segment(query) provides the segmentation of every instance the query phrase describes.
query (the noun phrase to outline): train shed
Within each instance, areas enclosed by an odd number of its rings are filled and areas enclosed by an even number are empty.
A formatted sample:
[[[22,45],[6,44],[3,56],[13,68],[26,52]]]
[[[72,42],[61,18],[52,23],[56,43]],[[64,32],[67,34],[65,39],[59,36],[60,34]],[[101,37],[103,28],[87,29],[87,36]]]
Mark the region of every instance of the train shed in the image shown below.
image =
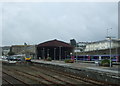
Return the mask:
[[[55,39],[56,40],[52,40],[42,43],[38,44],[37,47],[37,58],[46,59],[47,57],[51,57],[52,60],[60,60],[64,59],[71,54],[69,53],[72,53],[74,48],[74,47],[69,44],[62,41],[57,40]]]

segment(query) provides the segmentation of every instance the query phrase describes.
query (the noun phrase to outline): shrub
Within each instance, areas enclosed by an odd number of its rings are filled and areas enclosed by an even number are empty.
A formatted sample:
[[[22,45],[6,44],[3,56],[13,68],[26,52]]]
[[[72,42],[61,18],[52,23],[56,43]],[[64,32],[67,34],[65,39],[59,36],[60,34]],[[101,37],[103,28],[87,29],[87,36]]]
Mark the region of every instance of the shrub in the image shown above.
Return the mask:
[[[101,61],[101,66],[106,66],[106,67],[110,66],[110,60],[106,59]]]
[[[47,57],[46,61],[47,60],[48,61],[52,61],[51,57]]]
[[[74,63],[74,60],[68,59],[64,61],[66,62],[64,63]]]

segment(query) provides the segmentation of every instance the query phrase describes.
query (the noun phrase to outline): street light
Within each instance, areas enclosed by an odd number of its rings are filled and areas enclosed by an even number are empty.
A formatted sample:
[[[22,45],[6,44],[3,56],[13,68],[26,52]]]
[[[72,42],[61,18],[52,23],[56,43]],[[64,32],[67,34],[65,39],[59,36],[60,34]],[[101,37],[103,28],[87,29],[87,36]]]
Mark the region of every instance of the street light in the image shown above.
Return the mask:
[[[110,29],[107,29],[107,37],[109,37],[109,31],[108,30],[112,29],[113,28],[108,28]]]
[[[110,43],[110,67],[112,67],[111,55],[111,37],[106,37],[109,39]]]
[[[112,67],[112,63],[111,56],[111,39],[114,37],[108,36],[108,30],[109,30],[113,28],[108,28],[110,29],[107,29],[107,37],[105,38],[108,38],[110,43],[110,67]]]
[[[117,47],[119,46],[118,43],[117,39],[116,41],[117,44],[116,49],[116,62],[118,62],[118,51]]]
[[[77,61],[77,42],[76,44],[76,63]]]
[[[27,57],[27,43],[24,43],[25,49],[25,57]]]

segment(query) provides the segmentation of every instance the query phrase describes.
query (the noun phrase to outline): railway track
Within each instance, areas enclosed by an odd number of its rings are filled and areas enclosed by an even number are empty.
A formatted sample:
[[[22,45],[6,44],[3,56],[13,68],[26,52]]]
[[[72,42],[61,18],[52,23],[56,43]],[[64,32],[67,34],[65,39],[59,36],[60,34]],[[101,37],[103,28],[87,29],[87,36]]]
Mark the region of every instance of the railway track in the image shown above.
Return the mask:
[[[36,68],[35,66],[31,66],[33,67],[29,67],[32,68],[34,70],[39,71],[44,74],[54,78],[57,80],[59,80],[66,83],[67,84],[73,86],[76,84],[77,85],[78,84],[82,84],[80,83],[85,84],[91,84],[86,82],[85,82],[78,79],[73,78],[69,77],[64,74],[57,73],[55,70],[54,72],[52,71],[53,72],[46,70],[46,71],[42,69],[44,68],[39,69],[41,68]],[[72,83],[68,81],[67,80],[68,79],[74,80],[72,81],[75,83]],[[61,76],[64,77],[64,78],[61,78],[57,76]],[[64,80],[65,77],[66,79],[66,80]],[[93,85],[92,83],[91,85]],[[76,83],[76,81],[77,81],[77,82]]]
[[[82,84],[86,85],[84,84],[88,85],[87,84],[94,86],[95,85],[96,86],[97,84],[97,86],[101,85],[99,86],[104,85],[102,82],[102,84],[94,81],[94,82],[91,80],[85,79],[87,78],[82,78],[77,76],[71,75],[71,74],[60,71],[56,70],[43,67],[39,67],[39,69],[34,66],[32,68],[35,70],[39,70],[43,69],[49,71],[54,72],[55,75],[55,73],[65,77],[70,78],[74,80],[76,80],[82,82]]]
[[[12,70],[12,71],[19,75],[24,76],[26,77],[25,75],[29,75],[29,77],[27,76],[28,79],[29,78],[32,76],[37,78],[41,78],[45,80],[46,81],[51,82],[48,84],[52,84],[50,83],[55,84],[66,86],[66,85],[69,86],[75,86],[79,84],[80,85],[84,84],[88,85],[88,84],[93,86],[93,84],[89,83],[77,78],[78,79],[68,76],[67,76],[64,74],[59,73],[54,70],[54,73],[52,69],[52,72],[50,68],[49,72],[48,69],[44,68],[37,68],[37,66],[27,66],[26,68],[25,66],[26,70],[24,72],[23,69],[21,72],[21,67],[19,70],[19,67],[15,68],[15,70],[13,67]],[[37,72],[44,74],[42,75],[47,75],[44,77],[39,74],[37,74],[33,75],[33,74],[29,72],[30,73],[26,72],[26,71],[27,69],[27,71],[31,71],[31,70],[35,72],[35,71],[39,71]],[[50,79],[46,78],[46,76],[52,77],[52,79],[48,78]],[[60,82],[61,83],[56,82],[58,83],[55,82],[56,80]],[[6,68],[7,69],[8,69],[9,72],[10,70],[11,69]],[[44,84],[46,83],[41,83]],[[39,80],[38,82],[40,82]],[[14,71],[13,70],[14,69]]]
[[[72,83],[69,81],[65,80],[66,77],[62,78],[64,77],[60,78],[62,77],[59,77],[63,75],[58,75],[57,73],[57,75],[54,73],[49,72],[44,70],[40,70],[38,69],[37,71],[37,68],[29,67],[28,66],[28,71],[30,69],[40,73],[42,74],[50,77],[56,81],[57,81],[61,82],[56,84],[61,84],[62,82],[62,85],[66,86],[67,85],[72,86],[76,85],[74,84],[76,83]],[[37,74],[38,77],[40,74]],[[70,78],[67,77],[69,80]],[[71,79],[74,81],[76,80]],[[65,84],[65,85],[64,85],[64,84]]]
[[[43,69],[49,71],[59,74],[64,75],[62,76],[67,76],[71,78],[83,81],[87,83],[89,83],[96,86],[96,85],[99,86],[119,86],[119,85],[106,82],[98,81],[94,80],[90,78],[85,78],[78,76],[77,76],[73,74],[64,72],[65,71],[61,71],[54,69],[52,69],[48,67],[43,66],[45,67],[39,65],[37,68],[37,69],[40,68],[38,69]],[[35,64],[36,66],[33,67],[35,68],[37,66],[36,62]]]
[[[41,78],[44,79],[46,81],[50,82],[49,84],[56,85],[58,86],[60,85],[60,86],[66,86],[67,85],[67,86],[74,86],[75,85],[69,82],[66,81],[55,77],[53,77],[45,73],[41,72],[43,74],[45,75],[45,77],[41,76],[40,74],[37,74],[35,75],[35,74],[28,73],[28,72],[22,71],[20,69],[17,68],[17,69],[14,69],[12,68],[12,72],[16,73],[15,73],[20,75],[20,74],[23,75],[24,74],[24,76],[27,74],[27,75],[34,76],[35,78],[39,78],[39,79]],[[30,67],[26,68],[29,71],[29,70],[33,70],[33,68]],[[42,84],[46,84],[46,83],[42,83]],[[10,69],[7,70],[10,71]],[[49,77],[46,77],[46,76],[49,76]],[[34,71],[36,71],[35,69]],[[52,78],[50,79],[50,77]],[[56,81],[58,81],[56,82]],[[39,72],[40,73],[40,72]],[[48,84],[48,83],[47,84]]]
[[[45,80],[44,81],[50,82],[48,83],[43,83],[41,84],[46,84],[49,85],[47,84],[51,85],[49,84],[60,86],[58,85],[63,86],[74,86],[79,85],[72,82],[76,81],[74,79],[70,80],[70,78],[65,76],[64,77],[61,75],[60,74],[58,75],[55,76],[57,77],[50,75],[55,73],[50,73],[49,71],[49,75],[45,70],[40,71],[40,70],[35,70],[35,68],[31,68],[34,66],[31,67],[30,66],[26,67],[22,67],[23,69],[22,71],[20,67],[13,68],[15,67],[12,68],[4,67],[5,70],[3,71],[7,70],[5,71],[13,72],[17,75],[26,77],[27,78],[31,78],[34,80],[36,80],[32,78],[35,77],[33,78],[38,78],[39,80],[38,82],[39,82],[43,81],[41,79],[40,81],[41,78]],[[39,74],[38,74],[34,72],[38,71]],[[86,84],[82,82],[78,83],[81,84],[79,83],[84,84]],[[46,77],[41,76],[41,74],[45,76]],[[30,74],[31,69],[32,71]],[[28,71],[30,72],[25,72]],[[62,76],[62,78],[60,77]],[[32,74],[33,73],[35,74]],[[42,83],[39,83],[40,84]]]
[[[41,83],[38,84],[42,84],[50,86],[51,85],[55,85],[60,86],[58,85],[63,86],[67,86],[65,85],[64,85],[65,83],[60,82],[56,82],[56,79],[55,78],[49,79],[47,78],[49,77],[44,77],[39,74],[35,74],[37,75],[33,74],[23,71],[17,69],[13,69],[12,67],[12,70],[8,68],[7,69],[6,67],[7,71],[11,72],[9,71],[16,73],[17,75],[24,76],[26,77],[27,75],[27,78],[30,78],[31,76],[35,78],[42,79],[44,79],[44,81],[43,80],[36,80],[37,81]],[[74,86],[71,84],[67,83],[67,85],[68,86]],[[46,80],[47,82],[47,83],[45,82]],[[34,80],[36,79],[32,79]],[[42,81],[44,82],[40,82]],[[29,70],[29,69],[28,68],[28,70]],[[29,76],[30,77],[28,77],[28,76]],[[54,79],[54,80],[53,81],[53,79]],[[62,81],[62,80],[61,79],[61,81]],[[48,83],[48,82],[49,82],[50,83]]]
[[[109,86],[107,85],[113,86],[107,83],[96,81],[95,81],[91,79],[86,78],[82,78],[79,76],[77,76],[73,74],[62,71],[57,70],[49,68],[50,67],[45,67],[44,65],[44,67],[37,64],[32,64],[34,65],[30,65],[24,66],[25,65],[20,66],[16,65],[12,66],[8,66],[10,67],[4,65],[3,68],[3,74],[7,74],[5,75],[9,74],[7,75],[12,76],[16,75],[16,77],[13,77],[17,80],[20,81],[19,84],[21,83],[23,84],[26,86],[29,86],[34,84],[39,85],[48,86],[52,85],[53,86],[53,85],[57,86],[55,85],[60,86]],[[16,84],[11,81],[7,81],[6,77],[3,77],[4,82],[9,83],[11,86],[15,86],[13,85]],[[22,79],[25,78],[23,79],[27,81],[23,81],[21,82],[21,79]],[[20,77],[22,78],[20,79],[19,79]]]
[[[21,73],[34,77],[39,79],[43,79],[44,81],[42,83],[42,80],[38,80],[38,82],[40,82],[42,84],[47,84],[45,85],[50,84],[59,84],[59,83],[52,81],[54,80],[47,79],[47,78],[40,75],[37,75],[25,72],[19,70],[15,70],[18,74],[18,72]],[[46,81],[47,81],[47,82],[46,83]]]
[[[2,73],[2,77],[3,75],[2,79],[5,83],[6,81],[6,84],[1,85],[4,86],[7,84],[11,86],[21,85],[24,86],[30,86],[30,85],[19,79],[13,76],[8,74],[9,73],[3,72]]]
[[[40,78],[43,78],[43,77],[38,76],[24,72],[22,72],[18,70],[13,69],[11,70],[7,70],[10,72],[14,72],[16,75],[17,77],[18,75],[24,77],[24,79],[30,79],[31,80],[31,83],[29,83],[29,85],[30,85],[34,84],[39,85],[37,84],[42,85],[48,86],[48,84],[52,84],[51,81],[46,80],[44,77],[44,80]],[[33,82],[35,82],[37,83],[32,83]]]

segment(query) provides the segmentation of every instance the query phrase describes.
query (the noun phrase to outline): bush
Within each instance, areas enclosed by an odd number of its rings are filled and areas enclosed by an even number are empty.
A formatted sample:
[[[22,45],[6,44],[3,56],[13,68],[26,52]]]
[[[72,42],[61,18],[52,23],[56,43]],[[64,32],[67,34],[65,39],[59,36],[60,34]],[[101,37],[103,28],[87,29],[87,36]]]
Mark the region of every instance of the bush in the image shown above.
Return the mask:
[[[106,59],[101,61],[101,66],[106,66],[106,67],[110,66],[110,60]]]
[[[74,60],[68,59],[64,61],[66,62],[64,63],[74,63]]]
[[[48,61],[52,61],[51,57],[47,57],[46,61],[47,60]]]

